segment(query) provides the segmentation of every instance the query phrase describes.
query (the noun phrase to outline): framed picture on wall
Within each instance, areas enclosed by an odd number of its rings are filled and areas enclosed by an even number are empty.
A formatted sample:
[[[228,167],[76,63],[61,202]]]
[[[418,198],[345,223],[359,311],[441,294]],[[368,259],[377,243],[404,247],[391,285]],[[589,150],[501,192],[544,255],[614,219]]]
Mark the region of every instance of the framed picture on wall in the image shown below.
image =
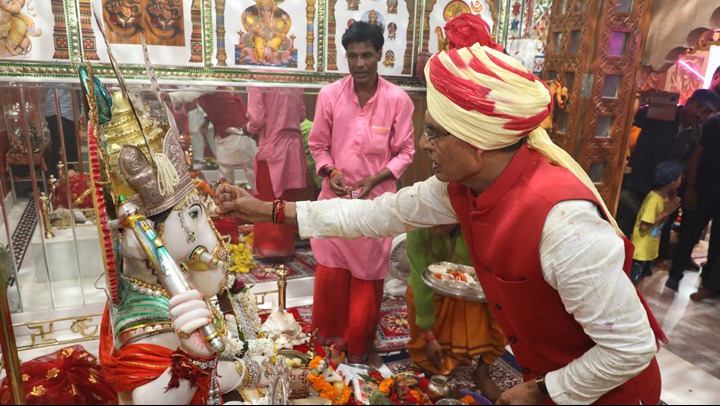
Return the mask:
[[[424,16],[423,17],[422,52],[428,52],[433,54],[439,51],[447,49],[447,41],[444,29],[445,24],[454,17],[462,13],[470,13],[481,16],[490,26],[491,32],[497,23],[497,11],[495,0],[427,0],[425,4]]]
[[[119,64],[144,64],[141,46],[141,34],[146,41],[151,61],[156,65],[181,66],[201,66],[203,62],[201,0],[76,0],[80,17],[83,53],[84,60],[98,60],[102,62],[110,62],[106,47],[93,13],[100,13],[105,35]]]
[[[253,69],[263,68],[286,70],[316,71],[316,44],[318,36],[316,0],[299,1],[281,0],[237,0],[233,1],[215,0],[213,12],[216,30],[214,62],[216,66],[224,66]]]
[[[417,0],[328,0],[326,35],[326,59],[325,63],[326,71],[330,72],[349,73],[348,66],[341,40],[343,34],[351,24],[357,21],[363,21],[379,25],[383,29],[384,39],[384,44],[382,52],[382,58],[378,67],[378,74],[392,76],[412,76],[415,53],[416,34]]]
[[[67,59],[67,33],[65,29],[54,39],[53,34],[55,23],[54,12],[63,13],[64,9],[62,1],[48,0],[43,1],[9,0],[1,0],[0,5],[0,58],[7,62],[15,60],[19,62],[38,61],[50,61],[56,59]],[[56,54],[56,46],[65,51]]]

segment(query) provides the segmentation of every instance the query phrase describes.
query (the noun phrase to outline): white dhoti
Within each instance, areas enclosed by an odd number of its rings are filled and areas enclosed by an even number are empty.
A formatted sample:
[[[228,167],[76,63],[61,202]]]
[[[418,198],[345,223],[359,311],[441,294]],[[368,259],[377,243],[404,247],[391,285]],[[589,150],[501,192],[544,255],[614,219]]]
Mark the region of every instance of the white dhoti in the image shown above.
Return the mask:
[[[248,136],[232,134],[224,138],[216,138],[216,156],[218,161],[220,174],[225,180],[232,184],[235,184],[234,169],[242,169],[244,172],[249,185],[254,191],[255,187],[255,181],[253,165],[255,156],[257,151],[257,144],[252,138]]]

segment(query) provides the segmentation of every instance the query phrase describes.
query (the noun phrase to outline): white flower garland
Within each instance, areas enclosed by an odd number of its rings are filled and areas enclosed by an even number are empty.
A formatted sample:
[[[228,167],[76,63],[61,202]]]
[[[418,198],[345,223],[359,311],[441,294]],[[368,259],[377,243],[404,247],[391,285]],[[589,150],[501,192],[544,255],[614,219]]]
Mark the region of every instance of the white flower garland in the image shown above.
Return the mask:
[[[256,340],[250,340],[248,343],[248,348],[247,355],[252,356],[273,357],[275,354],[275,347],[273,341],[269,339],[265,338],[261,338]]]

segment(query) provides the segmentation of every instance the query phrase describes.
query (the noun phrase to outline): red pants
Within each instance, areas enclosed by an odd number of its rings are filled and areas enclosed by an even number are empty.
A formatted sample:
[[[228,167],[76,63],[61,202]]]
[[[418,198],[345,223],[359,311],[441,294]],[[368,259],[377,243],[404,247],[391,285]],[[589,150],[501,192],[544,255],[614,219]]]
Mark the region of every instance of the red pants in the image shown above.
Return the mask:
[[[364,363],[375,340],[383,294],[383,280],[364,280],[353,277],[349,270],[338,268],[327,267],[318,263],[316,267],[312,317],[314,327],[318,329],[318,342],[325,347],[334,343],[337,348],[347,351],[347,360],[351,363]]]
[[[279,258],[292,256],[295,252],[295,234],[296,226],[287,224],[280,224],[276,225],[271,222],[258,222],[254,224],[254,236],[253,253],[262,258]],[[256,184],[256,197],[261,200],[266,201],[273,201],[277,198],[289,201],[296,201],[296,197],[300,190],[293,189],[284,191],[283,195],[276,197],[273,192],[272,182],[266,161],[257,161]]]

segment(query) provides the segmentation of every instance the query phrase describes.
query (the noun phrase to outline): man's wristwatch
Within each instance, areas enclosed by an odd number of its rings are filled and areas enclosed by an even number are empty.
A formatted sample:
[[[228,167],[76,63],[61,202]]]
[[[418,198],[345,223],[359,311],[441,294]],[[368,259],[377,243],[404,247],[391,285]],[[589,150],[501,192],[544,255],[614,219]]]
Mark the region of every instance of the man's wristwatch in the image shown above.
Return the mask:
[[[545,381],[546,374],[539,374],[535,379],[535,381],[537,385],[540,392],[547,396],[549,396],[549,394]]]

